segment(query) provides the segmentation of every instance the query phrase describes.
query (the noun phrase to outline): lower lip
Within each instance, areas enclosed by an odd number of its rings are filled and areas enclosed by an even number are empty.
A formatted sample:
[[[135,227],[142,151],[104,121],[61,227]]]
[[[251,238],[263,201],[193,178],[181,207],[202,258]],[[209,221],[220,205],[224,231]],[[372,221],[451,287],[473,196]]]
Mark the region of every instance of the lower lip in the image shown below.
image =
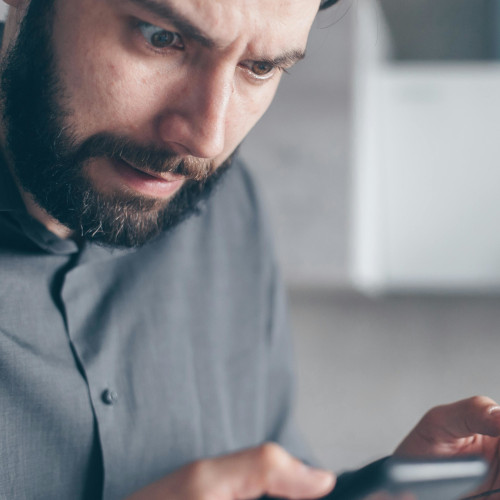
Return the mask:
[[[177,178],[173,180],[166,180],[149,175],[133,168],[123,161],[117,160],[111,160],[115,171],[128,187],[144,195],[156,198],[169,198],[181,187],[184,182],[184,178]]]

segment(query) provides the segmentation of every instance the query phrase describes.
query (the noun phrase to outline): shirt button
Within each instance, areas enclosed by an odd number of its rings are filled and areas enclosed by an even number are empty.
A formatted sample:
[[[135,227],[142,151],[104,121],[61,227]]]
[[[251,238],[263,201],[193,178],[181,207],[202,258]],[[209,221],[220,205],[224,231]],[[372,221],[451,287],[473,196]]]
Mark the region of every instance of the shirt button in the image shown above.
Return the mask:
[[[107,389],[102,392],[101,397],[102,401],[106,404],[109,405],[113,405],[117,402],[118,398],[118,394],[114,391],[109,389]]]

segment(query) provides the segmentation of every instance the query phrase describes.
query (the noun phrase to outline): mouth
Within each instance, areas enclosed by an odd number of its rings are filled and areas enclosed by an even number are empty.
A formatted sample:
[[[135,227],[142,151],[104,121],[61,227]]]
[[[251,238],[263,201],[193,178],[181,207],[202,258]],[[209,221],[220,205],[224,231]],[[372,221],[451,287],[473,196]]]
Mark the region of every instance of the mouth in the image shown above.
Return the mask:
[[[127,165],[129,167],[147,176],[154,177],[154,178],[168,182],[171,182],[183,179],[185,177],[178,175],[168,172],[160,172],[162,173],[152,171],[145,168],[140,168],[121,158],[120,157],[120,161]]]
[[[187,181],[185,177],[166,172],[162,173],[154,172],[141,168],[135,166],[122,159],[110,159],[114,172],[121,182],[133,190],[145,196],[164,199],[169,198]]]

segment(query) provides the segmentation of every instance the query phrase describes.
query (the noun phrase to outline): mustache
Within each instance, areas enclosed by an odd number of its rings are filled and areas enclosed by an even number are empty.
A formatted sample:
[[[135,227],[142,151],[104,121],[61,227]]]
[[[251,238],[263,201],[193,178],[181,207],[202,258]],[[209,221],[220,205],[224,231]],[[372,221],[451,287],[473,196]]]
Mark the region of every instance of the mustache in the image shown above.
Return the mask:
[[[183,157],[166,148],[159,148],[155,146],[143,146],[125,137],[115,136],[108,133],[100,133],[87,138],[78,148],[73,161],[80,163],[95,157],[106,157],[117,160],[123,160],[137,168],[155,173],[169,173],[186,177],[192,180],[202,182],[209,178],[215,171],[217,166],[213,160],[204,159],[191,156]]]

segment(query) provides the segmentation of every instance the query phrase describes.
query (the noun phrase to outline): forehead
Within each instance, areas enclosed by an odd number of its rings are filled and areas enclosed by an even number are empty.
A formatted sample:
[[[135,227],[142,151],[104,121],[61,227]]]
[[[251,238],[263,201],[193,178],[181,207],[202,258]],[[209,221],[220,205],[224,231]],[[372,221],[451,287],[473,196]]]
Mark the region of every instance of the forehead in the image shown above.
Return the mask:
[[[276,49],[289,49],[292,44],[296,48],[304,48],[311,25],[319,8],[319,0],[116,0],[114,1],[129,3],[137,8],[159,12],[163,6],[165,12],[173,12],[179,17],[195,27],[214,42],[217,47],[225,48],[245,44],[256,51],[269,50],[271,45]]]

